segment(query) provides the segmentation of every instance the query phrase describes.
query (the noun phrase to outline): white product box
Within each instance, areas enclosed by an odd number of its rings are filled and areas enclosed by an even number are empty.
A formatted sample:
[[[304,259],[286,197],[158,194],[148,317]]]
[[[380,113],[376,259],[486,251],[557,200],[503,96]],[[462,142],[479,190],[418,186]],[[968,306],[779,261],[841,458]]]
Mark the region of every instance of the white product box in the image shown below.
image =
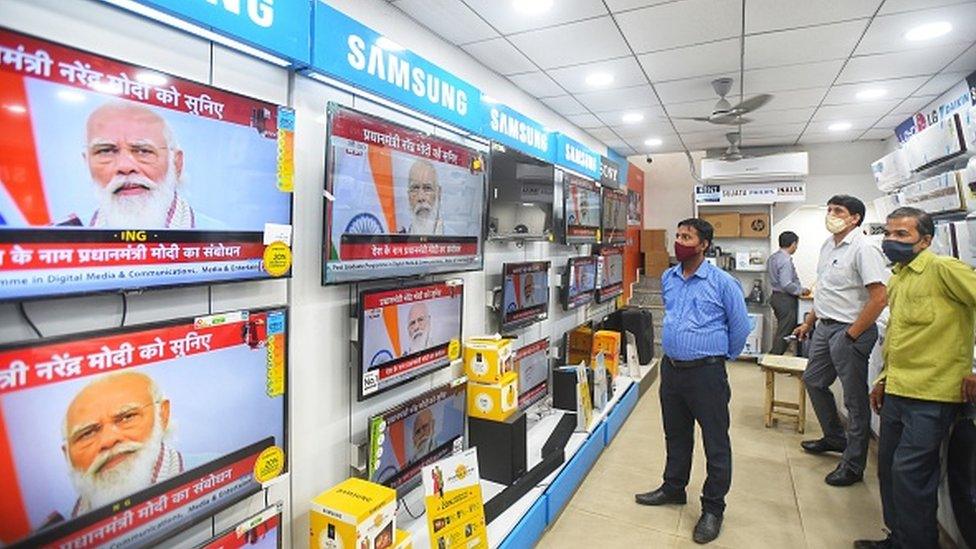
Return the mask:
[[[966,151],[965,141],[962,137],[961,119],[957,113],[945,118],[912,136],[904,147],[907,157],[909,167],[914,171],[918,171],[959,155]]]
[[[763,324],[764,319],[763,315],[754,313],[749,313],[751,326],[751,330],[747,338],[745,346],[742,352],[742,356],[757,356],[762,354]]]
[[[965,200],[962,194],[960,181],[964,178],[962,170],[942,173],[905,187],[902,191],[901,205],[915,207],[930,213],[937,213],[961,211],[965,211]]]
[[[906,184],[911,176],[911,171],[908,166],[907,157],[904,149],[900,148],[871,163],[871,167],[878,189],[884,192],[890,192]]]

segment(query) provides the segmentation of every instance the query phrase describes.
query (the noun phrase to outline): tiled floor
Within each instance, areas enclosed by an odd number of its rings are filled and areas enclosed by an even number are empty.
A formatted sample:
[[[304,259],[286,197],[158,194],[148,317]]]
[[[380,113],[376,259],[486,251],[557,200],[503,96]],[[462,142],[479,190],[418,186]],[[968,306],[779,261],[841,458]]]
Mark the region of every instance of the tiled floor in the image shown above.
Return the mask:
[[[874,453],[872,449],[865,482],[841,489],[826,485],[822,479],[836,466],[836,455],[816,456],[805,454],[798,445],[802,439],[819,436],[819,428],[808,402],[807,435],[796,435],[791,425],[781,422],[771,430],[762,427],[763,378],[755,363],[731,363],[729,369],[732,392],[731,410],[733,459],[733,480],[721,536],[708,547],[741,548],[849,548],[854,538],[883,538]],[[700,512],[699,496],[705,473],[705,463],[699,435],[686,506],[645,507],[634,504],[634,494],[660,486],[665,454],[657,384],[646,393],[614,441],[606,449],[565,510],[540,542],[540,548],[594,548],[698,547],[690,538]],[[795,394],[795,380],[778,377],[777,388],[784,398]]]

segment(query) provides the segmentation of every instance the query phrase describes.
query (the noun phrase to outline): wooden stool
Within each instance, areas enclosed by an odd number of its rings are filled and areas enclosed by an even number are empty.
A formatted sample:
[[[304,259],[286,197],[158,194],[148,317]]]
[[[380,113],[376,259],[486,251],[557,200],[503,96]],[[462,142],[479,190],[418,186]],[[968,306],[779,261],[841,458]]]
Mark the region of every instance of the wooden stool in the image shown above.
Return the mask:
[[[802,377],[807,364],[807,359],[795,357],[768,354],[762,356],[758,362],[765,375],[765,400],[764,411],[765,427],[769,428],[774,424],[778,415],[796,421],[796,433],[804,433],[806,418],[806,393]],[[775,399],[775,377],[777,373],[797,378],[799,387],[798,394],[798,402],[779,401]]]

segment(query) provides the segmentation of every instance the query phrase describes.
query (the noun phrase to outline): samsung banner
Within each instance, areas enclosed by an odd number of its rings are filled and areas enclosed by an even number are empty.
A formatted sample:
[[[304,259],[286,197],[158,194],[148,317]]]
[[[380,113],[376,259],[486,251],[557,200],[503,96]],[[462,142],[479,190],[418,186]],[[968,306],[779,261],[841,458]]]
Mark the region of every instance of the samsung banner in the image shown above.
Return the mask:
[[[601,179],[601,156],[584,145],[562,134],[557,134],[556,141],[556,148],[555,163],[598,181]]]
[[[310,61],[310,31],[311,15],[308,0],[134,0],[139,3],[202,26],[221,34],[247,43],[265,51],[305,64]]]
[[[483,102],[481,106],[482,110],[483,120],[480,133],[491,140],[516,149],[550,163],[554,161],[554,133],[547,131],[541,124],[502,104]]]
[[[696,185],[695,190],[695,200],[698,205],[740,205],[769,204],[787,202],[802,202],[806,201],[805,182],[788,182],[774,183],[731,184],[715,185]]]

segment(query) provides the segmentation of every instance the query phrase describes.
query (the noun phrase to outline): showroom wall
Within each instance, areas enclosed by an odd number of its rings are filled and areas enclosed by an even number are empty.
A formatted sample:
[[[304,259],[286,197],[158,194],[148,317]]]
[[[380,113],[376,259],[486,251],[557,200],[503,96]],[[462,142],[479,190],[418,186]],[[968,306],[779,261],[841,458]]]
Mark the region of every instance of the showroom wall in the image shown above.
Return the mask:
[[[283,105],[296,108],[293,279],[144,292],[129,295],[126,325],[214,312],[286,303],[290,304],[288,446],[290,477],[282,479],[265,494],[257,495],[191,529],[172,541],[193,545],[262,509],[268,501],[284,499],[287,522],[285,546],[306,547],[308,502],[315,495],[348,476],[353,444],[364,441],[367,417],[458,375],[460,371],[443,371],[359,404],[352,394],[353,365],[350,342],[356,334],[350,316],[357,289],[354,285],[321,287],[322,193],[325,171],[325,107],[330,100],[487,150],[484,142],[457,135],[344,89],[327,85],[94,0],[4,0],[0,24],[19,31]],[[329,3],[526,115],[599,151],[606,148],[503,79],[380,0],[343,0]],[[495,330],[494,313],[486,307],[489,289],[500,285],[501,262],[543,259],[552,260],[551,285],[554,302],[558,277],[567,257],[589,253],[589,246],[486,244],[484,271],[463,274],[465,289],[464,336],[476,335]],[[118,294],[25,303],[25,310],[46,336],[119,326],[123,300]],[[554,333],[553,346],[559,346],[561,334],[586,319],[587,310],[564,313],[554,304],[548,321],[519,331],[518,346]],[[0,343],[35,337],[14,304],[0,305]],[[593,306],[588,315],[601,316],[608,306]],[[87,183],[80,172],[78,185]]]

